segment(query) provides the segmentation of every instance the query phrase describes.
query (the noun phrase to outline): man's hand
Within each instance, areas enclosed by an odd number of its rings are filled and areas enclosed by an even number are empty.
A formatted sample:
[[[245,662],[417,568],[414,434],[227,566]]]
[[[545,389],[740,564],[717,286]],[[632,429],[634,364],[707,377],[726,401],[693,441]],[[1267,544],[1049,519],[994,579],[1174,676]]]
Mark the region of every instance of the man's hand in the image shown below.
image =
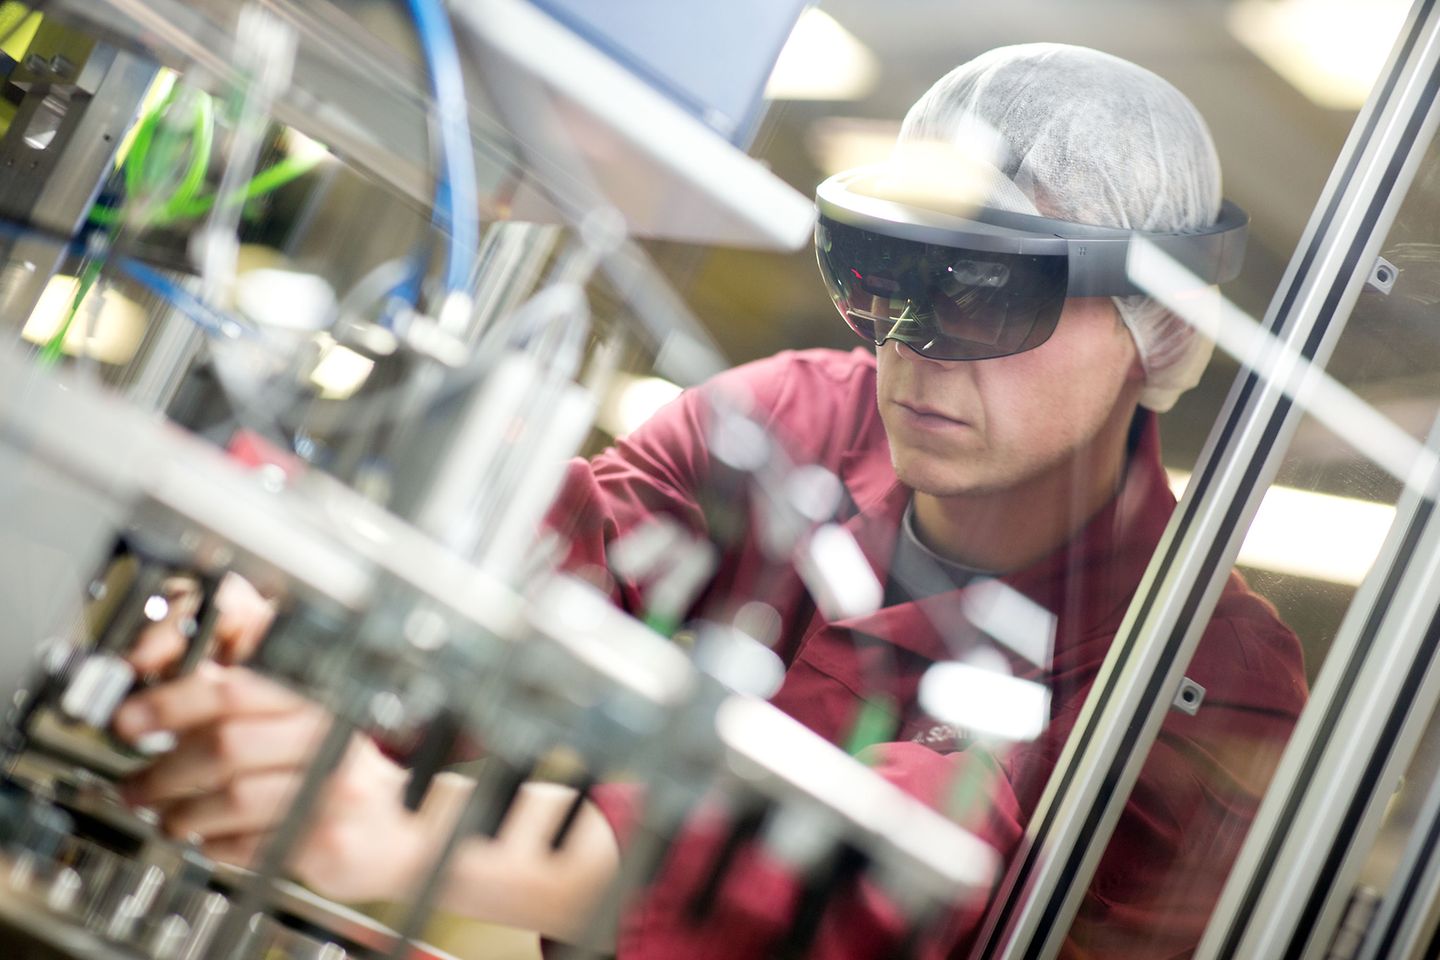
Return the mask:
[[[127,801],[154,809],[168,833],[193,840],[213,859],[249,866],[289,806],[312,754],[330,726],[328,713],[302,697],[244,668],[213,663],[202,664],[193,674],[135,693],[116,713],[113,724],[116,735],[133,743],[158,732],[175,735],[176,747],[122,787]],[[475,784],[453,773],[436,778],[419,813],[408,812],[401,801],[406,774],[359,735],[327,782],[306,834],[285,863],[288,871],[323,895],[340,901],[405,900],[412,894],[465,807]],[[619,852],[612,828],[592,805],[586,803],[563,849],[552,852],[550,842],[575,800],[574,790],[550,784],[526,784],[495,840],[475,837],[461,844],[442,903],[453,912],[565,939],[581,932],[592,908],[618,870]],[[217,659],[227,664],[243,661],[255,651],[273,620],[274,609],[243,579],[227,576],[218,593]],[[178,624],[194,611],[194,596],[186,603],[173,603],[170,616],[141,635],[130,658],[140,672],[161,675],[179,659],[186,645]]]
[[[309,760],[331,723],[327,712],[286,689],[242,668],[207,664],[191,676],[137,693],[116,713],[115,733],[131,742],[159,730],[175,734],[177,747],[122,786],[126,800],[155,810],[168,833],[197,842],[209,857],[241,865],[250,864],[289,805]],[[345,901],[399,899],[415,882],[444,835],[444,811],[408,812],[400,802],[405,775],[367,739],[357,736],[324,790],[310,830],[288,860],[287,869],[322,895]]]
[[[226,663],[245,662],[254,653],[274,619],[275,609],[249,582],[234,574],[227,574],[220,583],[215,600],[218,615],[215,628],[215,658]],[[142,630],[128,658],[140,675],[161,674],[179,660],[185,649],[186,641],[179,627],[181,620],[194,615],[198,600],[193,588],[187,587],[173,597],[167,618]]]

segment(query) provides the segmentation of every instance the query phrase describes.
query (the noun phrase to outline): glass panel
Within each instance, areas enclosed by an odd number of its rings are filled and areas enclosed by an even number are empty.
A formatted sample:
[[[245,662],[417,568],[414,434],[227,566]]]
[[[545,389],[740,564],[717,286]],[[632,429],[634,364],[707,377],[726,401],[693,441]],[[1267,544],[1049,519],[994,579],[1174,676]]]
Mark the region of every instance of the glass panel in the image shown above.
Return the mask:
[[[767,558],[754,529],[735,535],[744,502],[727,465],[755,460],[722,452],[713,433],[706,450],[673,461],[688,432],[713,421],[714,409],[692,395],[600,459],[596,472],[622,501],[620,534],[646,529],[659,465],[665,511],[720,542],[720,585],[692,611],[705,619],[778,626],[769,636],[789,668],[774,703],[967,825],[1007,858],[1016,850],[1172,509],[1170,488],[1194,466],[1194,452],[1165,461],[1177,476],[1161,473],[1159,435],[1181,451],[1197,451],[1235,367],[1207,382],[1217,388],[1159,427],[1144,414],[1129,435],[1119,496],[1095,496],[1100,445],[1049,463],[1042,472],[1008,459],[1026,450],[1049,457],[1070,416],[1094,416],[1090,392],[1107,374],[1093,364],[1073,380],[1046,365],[1060,347],[1070,363],[1099,330],[1077,311],[1061,321],[1051,342],[1030,354],[968,366],[941,367],[891,340],[878,349],[880,421],[868,406],[877,382],[869,354],[800,353],[731,372],[724,380],[751,391],[752,413],[790,442],[787,454],[834,469],[848,492],[839,515],[880,576],[885,598],[875,613],[841,617],[811,596],[804,578]],[[1169,956],[1193,948],[1305,695],[1306,671],[1301,645],[1280,616],[1236,580],[1197,666],[1205,701],[1177,732],[1168,730],[1121,829],[1120,853],[1106,862],[1071,946],[1073,956]],[[731,954],[756,953],[792,919],[731,876],[708,887],[697,880],[715,871],[741,830],[726,825],[680,840],[633,930],[636,940],[676,945],[714,934],[708,924],[690,930],[677,917],[698,901],[723,929]],[[862,910],[830,910],[821,940],[856,935],[875,921]],[[994,419],[966,436],[932,420],[981,411]],[[947,952],[962,956],[979,927],[973,914],[946,941]],[[601,788],[601,803],[617,818],[625,814],[622,784]],[[1026,434],[1007,450],[983,445],[1019,422]],[[648,585],[627,583],[624,594],[638,612],[645,609]],[[947,488],[963,512],[926,512]],[[765,839],[785,852],[787,823],[775,823]],[[746,270],[716,268],[714,281],[733,287]],[[1026,539],[1041,530],[1051,534],[1049,550],[1027,550]],[[801,872],[813,880],[833,865],[821,859]],[[756,592],[770,611],[757,618],[757,604],[736,605]],[[1006,492],[1024,478],[1024,510]],[[814,435],[818,410],[825,410],[825,436]],[[906,527],[907,508],[916,505],[913,539]],[[999,396],[1007,382],[1025,395]],[[832,312],[828,330],[847,332]]]
[[[641,427],[615,427],[616,444],[570,476],[551,523],[569,538],[565,567],[594,574],[634,613],[697,650],[699,662],[749,693],[767,693],[764,670],[743,670],[720,656],[741,633],[772,647],[786,668],[774,704],[970,828],[1003,859],[1015,851],[1174,506],[1171,492],[1194,458],[1161,461],[1160,433],[1181,438],[1175,449],[1193,449],[1211,414],[1166,421],[1133,409],[1140,396],[1132,339],[1107,301],[1071,301],[1047,342],[1014,341],[1033,350],[964,366],[924,356],[926,341],[842,341],[845,351],[802,351],[744,366],[669,406]],[[1193,670],[1189,702],[1169,723],[1073,933],[1072,953],[1102,956],[1173,955],[1193,943],[1304,695],[1306,647],[1312,672],[1334,625],[1313,615],[1342,612],[1350,589],[1269,561],[1253,570],[1253,585],[1282,608],[1277,615],[1236,579]],[[625,947],[677,956],[712,955],[717,941],[733,956],[802,955],[816,943],[892,956],[909,923],[935,918],[903,915],[837,884],[869,865],[824,823],[734,804],[735,824],[700,823],[672,833],[671,811],[642,806],[635,784],[605,782],[593,797],[622,839],[653,830],[672,846],[657,883],[621,929]],[[369,456],[391,439],[376,421],[413,412],[396,403],[385,360],[320,375],[339,341],[315,338],[278,373],[304,387],[302,426],[283,420],[287,444],[378,495],[392,483]],[[325,259],[330,282],[380,311],[400,278],[379,284],[369,268],[409,249],[425,218],[393,197],[381,207],[357,175],[342,174],[308,202],[284,244],[293,257]],[[1363,464],[1334,466],[1312,452],[1286,482],[1305,490],[1384,498],[1391,493]],[[748,802],[756,799],[710,766],[713,726],[699,705],[699,773],[658,775],[683,813],[706,807],[711,777]],[[154,366],[170,369],[184,346],[134,323],[110,379],[126,387]],[[1006,283],[1010,271],[972,271],[963,285],[953,277],[960,263],[996,265],[965,252],[912,279],[929,299]],[[30,338],[59,363],[66,343],[61,317],[77,304],[75,282],[58,287]],[[414,455],[393,487],[394,503],[407,507],[436,472],[434,457]],[[189,426],[207,426],[212,409],[158,383],[152,397]],[[958,954],[976,931],[978,911],[924,932]],[[805,295],[825,310],[826,333],[848,338],[805,253]],[[902,904],[914,893],[876,870],[877,883]],[[723,832],[765,848],[729,858]],[[727,288],[762,288],[719,269]],[[744,666],[773,664],[750,644]],[[246,228],[278,242],[262,220]],[[152,297],[136,306],[147,317],[160,303]],[[771,860],[792,868],[779,882]]]
[[[1414,960],[1436,956],[1440,948],[1440,835],[1440,711],[1432,711],[1426,719],[1426,726],[1404,772],[1384,799],[1383,817],[1371,848],[1365,852],[1342,931],[1334,940],[1360,944],[1354,956],[1359,960]]]
[[[1066,956],[1171,957],[1193,949],[1248,829],[1305,694],[1302,685],[1314,681],[1359,584],[1370,567],[1390,526],[1401,485],[1370,457],[1336,439],[1334,417],[1316,409],[1303,420],[1246,539],[1235,574],[1274,608],[1298,640],[1298,647],[1271,646],[1264,655],[1247,637],[1254,624],[1247,614],[1224,625],[1213,622],[1186,675],[1207,689],[1197,714],[1171,712],[1067,940]],[[1375,284],[1362,293],[1327,367],[1327,373],[1420,443],[1429,430],[1440,401],[1433,371],[1440,352],[1433,311],[1440,297],[1440,250],[1430,241],[1440,199],[1440,152],[1432,143],[1403,208],[1385,242]]]
[[[1362,362],[1365,367],[1384,374],[1370,377],[1363,390],[1378,408],[1415,437],[1424,434],[1439,405],[1434,370],[1440,339],[1433,324],[1434,308],[1440,301],[1440,248],[1433,243],[1435,216],[1440,213],[1440,148],[1433,146],[1381,252],[1395,275],[1395,289],[1387,297],[1368,296],[1355,312],[1352,355],[1361,356],[1365,352],[1385,359]],[[1356,896],[1373,906],[1378,897],[1392,895],[1396,871],[1410,847],[1427,839],[1415,831],[1440,769],[1440,726],[1433,715],[1414,755],[1387,802],[1382,827],[1363,865]],[[1395,480],[1379,473],[1369,479],[1374,489],[1388,494],[1396,488]],[[1423,912],[1434,908],[1434,904],[1417,903],[1413,907]],[[1364,465],[1352,463],[1351,469],[1359,475]]]

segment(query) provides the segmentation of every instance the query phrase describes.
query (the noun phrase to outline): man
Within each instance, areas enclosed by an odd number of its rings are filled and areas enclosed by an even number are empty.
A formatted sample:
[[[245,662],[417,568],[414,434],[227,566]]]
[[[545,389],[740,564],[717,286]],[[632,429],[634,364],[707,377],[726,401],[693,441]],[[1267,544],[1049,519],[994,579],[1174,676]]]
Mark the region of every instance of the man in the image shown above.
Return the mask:
[[[740,368],[681,398],[612,450],[572,469],[551,523],[571,539],[571,567],[604,565],[607,544],[659,515],[702,535],[716,535],[705,493],[720,480],[706,443],[710,397],[741,394],[796,460],[831,468],[849,493],[840,517],[887,586],[884,607],[869,615],[827,623],[793,572],[772,570],[754,528],[727,539],[705,610],[742,604],[760,579],[780,621],[774,645],[788,666],[776,704],[828,738],[858,747],[879,774],[944,808],[1003,852],[1014,851],[1174,505],[1159,463],[1155,416],[1197,379],[1209,350],[1186,325],[1139,296],[1077,295],[1082,274],[1050,271],[1043,259],[898,236],[917,223],[923,232],[977,209],[1160,234],[1209,230],[1221,208],[1218,162],[1203,123],[1185,98],[1153,74],[1094,51],[1040,44],[994,51],[944,77],[907,115],[896,163],[874,182],[849,181],[817,233],[822,269],[844,317],[876,350],[794,352]],[[1189,674],[1208,691],[1202,713],[1166,723],[1066,946],[1072,956],[1167,957],[1192,949],[1305,693],[1298,644],[1269,607],[1232,577]],[[181,732],[180,746],[129,786],[131,799],[157,808],[169,830],[198,837],[216,857],[244,860],[254,853],[324,720],[318,710],[242,671],[215,669],[135,697],[116,718],[117,731],[132,739],[157,728]],[[459,854],[444,904],[455,912],[572,937],[606,882],[634,823],[637,788],[602,786],[563,851],[551,856],[543,844],[571,799],[565,788],[529,785],[496,841],[471,840]],[[318,825],[293,863],[300,877],[336,899],[403,899],[465,795],[459,779],[444,778],[417,816],[398,804],[402,772],[360,741],[332,783]],[[697,928],[686,917],[718,838],[698,826],[680,840],[657,883],[623,921],[617,946],[621,957],[763,956],[792,921],[795,882],[749,851],[728,878],[711,918]],[[1044,733],[1008,747],[938,720],[918,692],[930,664],[958,658],[1044,686],[1051,699]],[[827,912],[814,949],[818,957],[885,957],[897,947],[894,912],[864,886]],[[1005,645],[973,612],[976,590],[998,584],[1046,617],[1045,654]],[[225,631],[236,648],[251,646],[267,621],[264,603],[232,583]],[[977,932],[977,909],[962,910],[926,949],[926,956],[963,955]],[[135,655],[145,666],[163,662],[174,636],[152,633]],[[617,582],[616,594],[634,610],[646,603],[640,584]],[[886,210],[904,209],[883,231]]]

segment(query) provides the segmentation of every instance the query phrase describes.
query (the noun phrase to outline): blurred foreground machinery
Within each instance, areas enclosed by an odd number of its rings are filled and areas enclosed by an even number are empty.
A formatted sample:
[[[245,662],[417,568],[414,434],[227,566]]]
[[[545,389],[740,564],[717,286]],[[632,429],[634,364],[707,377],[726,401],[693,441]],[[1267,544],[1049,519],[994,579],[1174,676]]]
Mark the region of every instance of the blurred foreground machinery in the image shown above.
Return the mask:
[[[354,731],[409,745],[413,804],[463,741],[489,749],[462,833],[494,834],[523,780],[562,761],[580,789],[617,775],[649,783],[641,832],[592,930],[603,931],[701,804],[735,816],[733,843],[762,842],[806,877],[806,899],[789,942],[802,952],[831,892],[864,874],[922,930],[961,898],[990,889],[995,859],[981,843],[764,703],[781,665],[743,622],[689,622],[690,647],[668,640],[708,567],[711,548],[660,529],[627,545],[631,564],[665,553],[671,597],[642,624],[589,584],[552,569],[557,546],[536,535],[568,457],[585,450],[609,395],[643,365],[688,384],[723,366],[708,338],[633,241],[640,236],[793,249],[809,239],[811,207],[736,148],[754,130],[759,87],[799,7],[756,3],[754,50],[727,48],[728,87],[702,76],[643,80],[620,64],[644,54],[623,38],[584,28],[585,4],[475,0],[445,8],[437,2],[58,0],[36,9],[0,3],[5,93],[0,151],[0,557],[0,686],[11,709],[0,732],[0,955],[31,957],[305,957],[436,955],[417,942],[446,866],[442,858],[393,931],[284,880],[286,863],[320,788]],[[336,720],[290,810],[253,872],[211,863],[118,802],[114,781],[146,760],[106,734],[114,709],[141,682],[124,657],[143,625],[165,617],[180,592],[195,599],[182,673],[211,654],[219,580],[234,571],[276,599],[280,615],[255,664],[329,707]],[[715,409],[711,439],[764,509],[780,563],[839,535],[793,466],[742,410]],[[809,562],[806,581],[822,603],[858,603],[878,592],[865,567]]]

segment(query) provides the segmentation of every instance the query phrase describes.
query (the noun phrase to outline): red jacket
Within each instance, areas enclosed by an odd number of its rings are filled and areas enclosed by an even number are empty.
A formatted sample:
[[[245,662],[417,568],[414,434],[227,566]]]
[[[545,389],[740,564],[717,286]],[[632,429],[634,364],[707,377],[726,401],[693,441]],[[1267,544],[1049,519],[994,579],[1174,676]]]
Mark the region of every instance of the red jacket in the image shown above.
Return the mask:
[[[993,754],[964,743],[937,750],[920,742],[934,725],[915,705],[918,680],[930,662],[952,658],[945,633],[963,624],[959,589],[848,621],[825,622],[793,571],[768,564],[737,498],[709,457],[706,442],[707,390],[739,391],[753,396],[754,412],[785,443],[795,463],[819,463],[839,475],[850,497],[841,515],[883,582],[910,491],[896,478],[875,400],[875,360],[868,352],[809,351],[788,353],[731,370],[666,407],[640,429],[591,461],[573,464],[551,524],[572,539],[570,566],[603,566],[607,542],[661,513],[703,534],[719,536],[725,559],[700,609],[738,605],[760,592],[783,616],[778,649],[789,669],[774,704],[833,741],[845,742],[862,701],[882,693],[900,708],[894,741],[868,750],[864,758],[884,777],[948,812],[1006,855],[1015,849],[1173,509],[1152,416],[1132,454],[1122,491],[1065,548],[1003,581],[1056,615],[1053,663],[1048,671],[1011,656],[1015,674],[1050,685],[1052,721],[1040,739]],[[1198,717],[1172,713],[1163,727],[1071,933],[1067,957],[1156,958],[1183,955],[1194,946],[1306,695],[1299,643],[1268,605],[1232,575],[1187,675],[1208,691]],[[741,859],[710,922],[699,930],[686,924],[684,910],[712,859],[717,834],[698,825],[679,841],[651,891],[628,913],[620,933],[620,958],[728,958],[762,956],[789,919],[798,886],[753,850]],[[831,904],[812,955],[820,960],[880,957],[893,952],[898,929],[894,914],[874,891],[864,887]],[[624,843],[639,807],[638,787],[602,786],[595,799]],[[966,906],[924,957],[965,956],[983,905]],[[644,608],[634,584],[617,584],[617,595],[632,609]]]

